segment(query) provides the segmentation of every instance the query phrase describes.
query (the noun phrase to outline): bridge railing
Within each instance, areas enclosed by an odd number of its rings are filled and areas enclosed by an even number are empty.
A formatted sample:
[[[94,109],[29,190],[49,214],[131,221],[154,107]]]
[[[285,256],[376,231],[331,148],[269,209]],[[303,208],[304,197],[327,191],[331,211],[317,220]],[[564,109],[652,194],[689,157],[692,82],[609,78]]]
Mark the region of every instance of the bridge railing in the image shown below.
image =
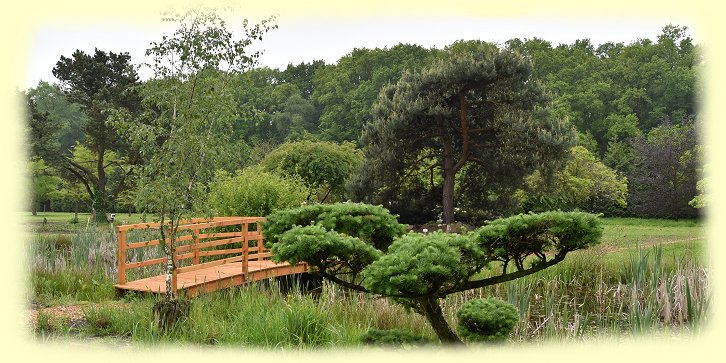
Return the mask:
[[[247,275],[249,268],[249,261],[261,260],[270,258],[270,251],[264,247],[264,238],[261,233],[261,223],[266,220],[262,217],[216,217],[211,219],[203,218],[195,218],[181,222],[178,228],[173,249],[173,256],[176,268],[172,274],[173,294],[177,294],[177,274],[235,262],[242,262],[242,273]],[[149,258],[131,262],[128,261],[128,252],[135,249],[160,245],[159,239],[155,239],[133,242],[127,242],[128,232],[135,230],[159,231],[160,223],[138,223],[115,227],[118,238],[118,285],[126,284],[128,270],[166,263],[168,257]],[[166,238],[165,243],[170,246],[170,238]],[[226,227],[223,231],[219,231],[220,227]]]

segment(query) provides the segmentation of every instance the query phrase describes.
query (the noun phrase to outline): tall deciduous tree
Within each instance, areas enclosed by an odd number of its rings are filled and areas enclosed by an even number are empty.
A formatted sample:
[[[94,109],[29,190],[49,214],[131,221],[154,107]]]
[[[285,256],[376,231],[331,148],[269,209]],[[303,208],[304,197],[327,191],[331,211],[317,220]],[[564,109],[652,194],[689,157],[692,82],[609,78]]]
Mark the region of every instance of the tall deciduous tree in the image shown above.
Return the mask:
[[[673,218],[690,218],[698,216],[698,211],[688,204],[698,194],[697,183],[699,178],[698,171],[701,159],[696,127],[697,123],[685,119],[683,123],[675,124],[668,122],[651,130],[647,135],[636,138],[632,143],[634,151],[634,167],[629,175],[630,185],[631,207],[633,212],[643,216]]]
[[[575,140],[574,130],[567,122],[553,117],[544,106],[546,98],[540,87],[531,79],[531,65],[519,53],[482,42],[458,42],[447,49],[447,54],[420,72],[406,72],[396,84],[385,87],[373,107],[375,120],[365,126],[362,138],[367,161],[353,187],[354,193],[363,200],[376,202],[386,191],[399,189],[411,175],[422,170],[439,170],[442,177],[442,197],[443,219],[445,223],[453,223],[455,202],[454,193],[457,174],[468,164],[481,164],[481,179],[484,183],[492,170],[513,176],[509,184],[521,184],[521,179],[538,165],[562,158]]]
[[[154,309],[160,316],[159,324],[166,326],[175,322],[174,314],[180,312],[176,307],[179,300],[173,299],[172,275],[176,266],[173,258],[177,229],[181,220],[204,209],[205,184],[211,180],[213,173],[225,159],[225,152],[235,116],[235,105],[230,86],[232,76],[249,68],[255,64],[260,52],[248,53],[248,47],[271,28],[270,19],[251,26],[244,20],[244,34],[238,37],[228,29],[225,21],[212,10],[200,9],[181,14],[171,14],[165,20],[177,23],[179,28],[170,36],[164,36],[160,42],[152,44],[147,53],[153,60],[154,79],[146,83],[140,92],[149,111],[139,120],[119,115],[118,127],[142,152],[148,161],[141,173],[137,197],[139,205],[158,214],[161,226],[160,231],[161,242],[170,239],[168,244],[162,243],[167,260],[166,273],[166,299]]]
[[[73,162],[68,152],[63,150],[59,153],[46,149],[56,162],[83,183],[93,200],[93,207],[96,220],[105,222],[108,204],[106,168],[107,164],[105,157],[107,151],[120,147],[123,141],[106,122],[109,115],[108,111],[114,109],[122,109],[132,113],[138,111],[140,98],[132,89],[138,85],[138,76],[130,61],[129,53],[120,53],[106,52],[96,49],[92,56],[80,50],[75,51],[70,58],[62,56],[53,69],[54,76],[60,80],[61,90],[71,102],[79,104],[89,119],[84,125],[84,144],[97,156],[94,165],[90,167]]]
[[[388,83],[395,82],[400,78],[403,70],[419,70],[430,62],[435,52],[417,45],[399,44],[390,48],[378,49],[360,48],[343,57],[334,65],[317,69],[314,75],[312,98],[321,108],[319,128],[322,139],[338,142],[345,141],[358,141],[364,125],[372,120],[371,105],[375,102],[381,88]]]

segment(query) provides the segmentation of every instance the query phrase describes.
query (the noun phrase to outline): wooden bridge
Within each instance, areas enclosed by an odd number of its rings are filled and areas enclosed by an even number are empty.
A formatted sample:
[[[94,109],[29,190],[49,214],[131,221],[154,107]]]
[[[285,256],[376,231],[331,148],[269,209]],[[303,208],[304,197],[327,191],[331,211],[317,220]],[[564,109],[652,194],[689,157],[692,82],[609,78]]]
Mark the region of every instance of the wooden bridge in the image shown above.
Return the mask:
[[[307,272],[309,267],[305,264],[290,265],[286,263],[276,264],[270,260],[270,251],[264,248],[261,230],[262,217],[219,217],[211,219],[195,218],[181,223],[177,231],[173,256],[177,267],[172,275],[172,288],[175,296],[181,293],[187,296],[195,296],[203,292],[208,292],[270,278]],[[167,260],[157,239],[128,242],[128,238],[143,239],[152,235],[158,235],[159,223],[139,223],[115,227],[118,238],[118,284],[114,285],[118,291],[136,291],[158,293],[166,293],[166,275],[163,273]],[[165,243],[170,244],[168,237]],[[127,278],[134,277],[134,281]]]

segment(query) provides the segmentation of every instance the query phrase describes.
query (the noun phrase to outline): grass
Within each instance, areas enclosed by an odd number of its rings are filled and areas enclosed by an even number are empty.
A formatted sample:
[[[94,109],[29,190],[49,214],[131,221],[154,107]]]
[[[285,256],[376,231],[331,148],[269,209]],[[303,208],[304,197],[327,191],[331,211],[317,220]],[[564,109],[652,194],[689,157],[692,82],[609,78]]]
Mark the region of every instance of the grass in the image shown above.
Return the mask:
[[[74,234],[95,226],[91,218],[91,213],[79,213],[76,220],[74,212],[39,212],[34,216],[29,212],[22,212],[21,214],[29,231],[36,233],[55,234]],[[142,222],[144,219],[151,220],[153,216],[136,213],[130,215],[127,213],[115,213],[116,215],[114,224],[116,225]]]
[[[109,225],[80,229],[72,235],[46,233],[36,234],[30,242],[31,298],[42,305],[84,304],[84,317],[87,324],[70,328],[61,318],[40,315],[35,329],[38,336],[55,338],[72,334],[84,337],[111,337],[146,344],[174,343],[205,345],[251,346],[272,349],[288,348],[305,349],[360,346],[362,337],[371,329],[385,330],[394,329],[435,341],[435,335],[424,318],[388,300],[343,291],[335,285],[325,284],[322,294],[316,299],[297,291],[283,295],[273,286],[253,285],[220,291],[193,299],[191,315],[170,332],[160,333],[152,322],[151,309],[155,297],[127,296],[118,301],[111,286],[116,277],[115,262],[116,242]],[[609,218],[604,220],[604,234],[601,246],[571,253],[562,263],[534,275],[502,284],[451,295],[442,301],[442,308],[453,327],[456,323],[455,314],[464,302],[478,297],[495,297],[512,303],[519,310],[521,319],[509,341],[514,342],[587,340],[602,337],[627,337],[640,334],[673,333],[695,331],[707,320],[710,303],[709,275],[704,263],[704,226],[700,222]]]

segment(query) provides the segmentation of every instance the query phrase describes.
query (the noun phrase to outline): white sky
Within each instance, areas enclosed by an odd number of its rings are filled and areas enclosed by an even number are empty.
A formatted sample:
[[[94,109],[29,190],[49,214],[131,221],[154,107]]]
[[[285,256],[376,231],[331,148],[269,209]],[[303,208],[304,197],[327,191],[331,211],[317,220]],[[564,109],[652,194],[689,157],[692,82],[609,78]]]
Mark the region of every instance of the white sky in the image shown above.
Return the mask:
[[[322,58],[328,64],[333,63],[356,48],[390,47],[400,43],[418,44],[427,47],[442,47],[461,39],[477,39],[502,43],[511,38],[529,38],[538,37],[549,41],[554,45],[573,42],[577,39],[588,38],[596,45],[609,41],[629,43],[639,38],[649,38],[654,40],[664,26],[670,23],[689,26],[689,35],[697,42],[696,30],[691,25],[669,19],[615,18],[574,19],[550,17],[525,17],[506,19],[480,19],[457,17],[372,17],[346,21],[336,20],[331,17],[287,19],[282,17],[277,20],[278,28],[270,31],[259,45],[265,50],[259,65],[284,69],[288,63],[298,64]],[[51,70],[62,54],[69,57],[77,48],[91,54],[96,46],[103,51],[130,52],[132,63],[139,64],[145,60],[144,53],[150,42],[159,40],[164,32],[170,34],[174,29],[172,24],[142,25],[135,23],[105,23],[93,25],[86,23],[80,26],[49,24],[39,28],[29,49],[29,65],[25,80],[19,87],[25,89],[35,86],[41,80],[56,82]],[[141,68],[140,73],[143,80],[149,76],[149,72]]]

